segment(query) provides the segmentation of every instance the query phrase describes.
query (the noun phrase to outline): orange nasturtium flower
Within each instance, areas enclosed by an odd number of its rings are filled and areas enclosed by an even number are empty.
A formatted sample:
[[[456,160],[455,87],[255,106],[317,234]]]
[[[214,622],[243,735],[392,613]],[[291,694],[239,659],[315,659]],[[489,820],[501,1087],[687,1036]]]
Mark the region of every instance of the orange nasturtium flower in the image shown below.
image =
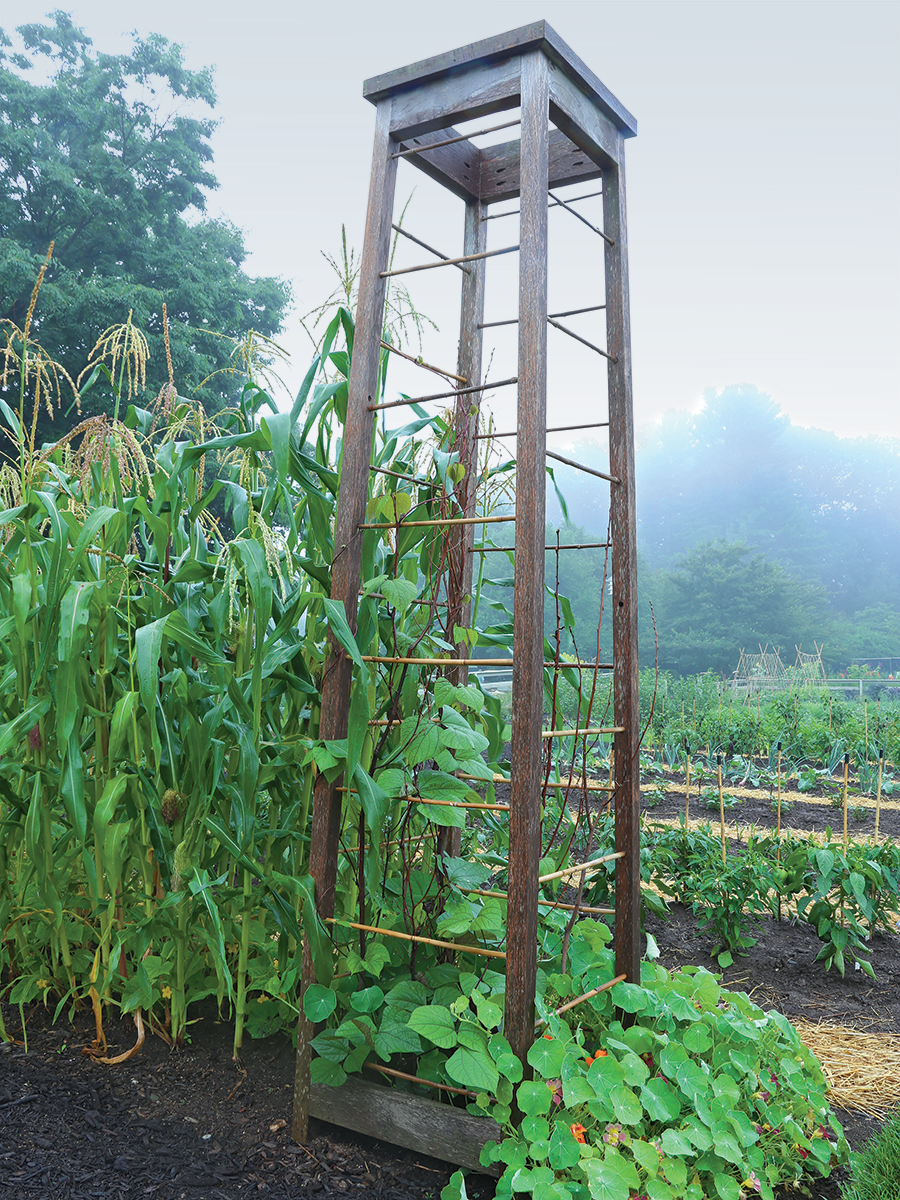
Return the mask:
[[[585,1127],[577,1123],[573,1123],[570,1127],[573,1136],[576,1141],[582,1144],[585,1144],[585,1135],[586,1131]]]

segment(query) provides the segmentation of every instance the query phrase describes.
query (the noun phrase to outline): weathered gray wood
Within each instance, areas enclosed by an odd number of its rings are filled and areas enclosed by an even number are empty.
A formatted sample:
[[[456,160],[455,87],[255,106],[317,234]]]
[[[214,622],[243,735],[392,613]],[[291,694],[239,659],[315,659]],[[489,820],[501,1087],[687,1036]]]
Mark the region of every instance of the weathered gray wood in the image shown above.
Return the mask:
[[[499,146],[487,148],[483,152],[479,188],[482,198],[487,204],[517,198],[520,192],[520,142],[512,141]],[[601,170],[586,153],[565,134],[558,130],[551,130],[548,144],[548,186],[558,186],[601,177]]]
[[[525,55],[538,51],[578,85],[627,137],[634,136],[637,130],[636,120],[545,20],[541,20],[505,33],[488,38],[371,78],[364,83],[363,95],[374,103],[388,95],[438,81],[454,75],[464,78],[467,71],[484,59],[497,64],[514,55]]]
[[[612,584],[614,679],[614,723],[624,730],[614,736],[615,848],[625,854],[616,865],[616,889],[615,972],[637,983],[640,978],[640,807],[639,762],[640,716],[638,696],[638,628],[634,448],[628,268],[623,148],[620,144],[618,155],[620,166],[604,171],[604,227],[616,244],[606,247],[607,343],[615,358],[608,363],[610,443],[610,472],[622,482],[611,486],[610,528],[613,543]]]
[[[392,132],[395,137],[407,138],[461,122],[513,108],[519,103],[519,84],[520,62],[516,55],[498,63],[479,63],[471,65],[463,74],[445,77],[427,85],[395,93],[392,115]]]
[[[512,725],[508,911],[507,930],[507,978],[504,1033],[523,1064],[534,1036],[539,861],[541,852],[540,796],[541,790],[543,683],[546,403],[547,353],[548,111],[548,60],[539,50],[522,59],[522,129],[519,284],[517,460],[516,483],[515,594],[512,702],[516,717]]]
[[[551,90],[550,113],[554,124],[602,166],[608,166],[618,161],[615,156],[620,151],[619,132],[614,124],[604,116],[584,93],[569,79],[558,71],[551,70]]]
[[[349,624],[355,630],[361,567],[362,537],[358,527],[365,519],[371,448],[375,417],[368,407],[377,397],[386,282],[379,273],[388,262],[397,161],[391,158],[392,145],[389,134],[391,100],[378,105],[369,199],[360,274],[359,296],[346,420],[344,428],[341,478],[335,523],[335,553],[332,571],[331,598],[343,602]],[[333,915],[342,794],[340,777],[330,783],[320,774],[315,784],[310,849],[310,873],[314,879],[317,910],[323,918]],[[351,669],[350,660],[334,638],[329,639],[323,683],[319,737],[338,740],[347,736]],[[302,996],[313,979],[310,955],[304,952],[295,1090],[294,1136],[302,1138],[308,1119],[303,1107],[307,1099],[310,1026],[302,1015]]]
[[[478,148],[464,141],[434,150],[428,150],[410,157],[408,161],[464,200],[477,199],[482,155]],[[457,136],[459,131],[449,126],[403,140],[403,145],[425,145]],[[395,140],[393,149],[399,144]]]
[[[474,383],[481,382],[486,259],[477,259],[470,264],[470,274],[463,282],[461,300],[458,373]],[[447,640],[452,641],[455,626],[466,628],[470,625],[475,525],[453,526],[449,538],[447,588]],[[466,472],[456,488],[456,497],[465,516],[473,519],[476,511],[478,447],[477,437],[480,396],[468,390],[458,396],[453,414],[453,446]],[[471,201],[466,205],[464,235],[464,255],[486,254],[488,228],[483,219],[485,206],[479,201]],[[442,831],[442,840],[448,854],[459,855],[461,843],[461,829],[449,828]],[[450,668],[449,677],[454,684],[465,684],[468,677],[467,665]],[[470,647],[463,641],[454,646],[457,657],[470,656]]]
[[[313,1084],[311,1089],[310,1114],[316,1118],[445,1161],[460,1167],[496,1176],[500,1174],[500,1167],[485,1168],[480,1165],[480,1152],[486,1142],[500,1139],[503,1131],[491,1118],[472,1116],[460,1108],[362,1080],[348,1078],[341,1087]]]

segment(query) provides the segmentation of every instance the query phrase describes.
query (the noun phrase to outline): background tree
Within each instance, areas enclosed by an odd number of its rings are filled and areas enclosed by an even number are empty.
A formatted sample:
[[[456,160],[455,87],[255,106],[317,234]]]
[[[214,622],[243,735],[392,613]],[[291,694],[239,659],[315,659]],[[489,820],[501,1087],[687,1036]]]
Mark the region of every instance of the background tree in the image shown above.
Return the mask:
[[[55,246],[30,334],[75,377],[81,371],[96,340],[107,327],[127,321],[129,311],[150,342],[147,387],[152,396],[169,378],[162,338],[162,303],[167,303],[175,378],[184,392],[194,389],[207,377],[230,366],[235,343],[251,329],[270,338],[279,331],[290,299],[289,285],[275,278],[250,278],[243,269],[246,254],[241,233],[226,221],[206,218],[206,194],[216,186],[209,140],[216,123],[207,115],[217,103],[211,69],[192,71],[184,65],[181,47],[158,35],[135,39],[130,54],[100,54],[67,13],[55,11],[51,24],[19,27],[20,48],[0,29],[0,316],[22,328],[36,276],[51,241]],[[218,409],[236,395],[235,378],[217,373],[201,393],[207,409]],[[108,405],[108,392],[96,388],[85,399],[87,414]],[[56,438],[67,427],[42,420],[38,440]]]

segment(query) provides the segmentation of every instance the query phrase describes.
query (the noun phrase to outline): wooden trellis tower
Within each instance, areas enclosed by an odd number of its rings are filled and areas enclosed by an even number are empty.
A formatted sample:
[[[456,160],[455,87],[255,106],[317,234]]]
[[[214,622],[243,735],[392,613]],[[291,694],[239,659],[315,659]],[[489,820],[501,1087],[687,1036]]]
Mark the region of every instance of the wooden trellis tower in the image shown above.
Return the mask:
[[[368,80],[363,93],[376,107],[376,129],[336,522],[332,598],[343,601],[351,628],[355,628],[373,437],[385,308],[389,264],[397,164],[404,157],[464,201],[464,252],[457,260],[443,256],[420,267],[464,266],[457,387],[455,435],[462,462],[474,462],[482,371],[485,275],[492,256],[519,253],[518,316],[505,323],[518,323],[518,366],[515,378],[502,382],[517,388],[514,611],[507,968],[504,1033],[523,1061],[533,1040],[541,841],[546,447],[548,326],[585,341],[548,312],[548,207],[558,203],[584,221],[568,202],[554,198],[552,189],[579,181],[602,180],[603,229],[588,223],[605,249],[605,276],[593,308],[606,308],[606,345],[589,345],[606,361],[608,413],[599,411],[593,427],[609,424],[609,472],[592,471],[609,485],[614,695],[614,797],[616,825],[615,945],[617,977],[639,980],[639,731],[634,462],[624,166],[624,142],[637,132],[633,117],[546,23],[541,21]],[[319,777],[315,789],[311,858],[318,910],[325,919],[333,912],[342,783]],[[347,735],[352,663],[334,644],[322,696],[320,737],[339,740]],[[451,605],[457,604],[457,624],[465,627],[476,516],[448,527]],[[501,121],[480,133],[520,125],[520,138],[479,150],[455,125],[517,108],[520,119]],[[491,205],[518,197],[520,232],[516,245],[487,250]],[[297,1095],[302,1097],[309,1059],[301,1022]],[[461,645],[450,664],[463,674],[472,655]],[[295,1136],[303,1135],[305,1113],[295,1114]],[[465,512],[474,512],[474,493],[463,500]]]

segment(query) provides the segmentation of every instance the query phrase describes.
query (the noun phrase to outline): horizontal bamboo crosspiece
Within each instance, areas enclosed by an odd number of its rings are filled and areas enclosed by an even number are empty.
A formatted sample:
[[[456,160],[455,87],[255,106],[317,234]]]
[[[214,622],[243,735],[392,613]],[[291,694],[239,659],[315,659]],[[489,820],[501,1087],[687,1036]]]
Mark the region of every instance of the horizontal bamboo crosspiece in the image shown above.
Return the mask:
[[[505,952],[493,950],[487,948],[457,943],[410,934],[400,931],[332,918],[326,918],[326,923],[370,933],[377,934],[426,945],[468,953],[484,957],[503,959],[507,957]]]

